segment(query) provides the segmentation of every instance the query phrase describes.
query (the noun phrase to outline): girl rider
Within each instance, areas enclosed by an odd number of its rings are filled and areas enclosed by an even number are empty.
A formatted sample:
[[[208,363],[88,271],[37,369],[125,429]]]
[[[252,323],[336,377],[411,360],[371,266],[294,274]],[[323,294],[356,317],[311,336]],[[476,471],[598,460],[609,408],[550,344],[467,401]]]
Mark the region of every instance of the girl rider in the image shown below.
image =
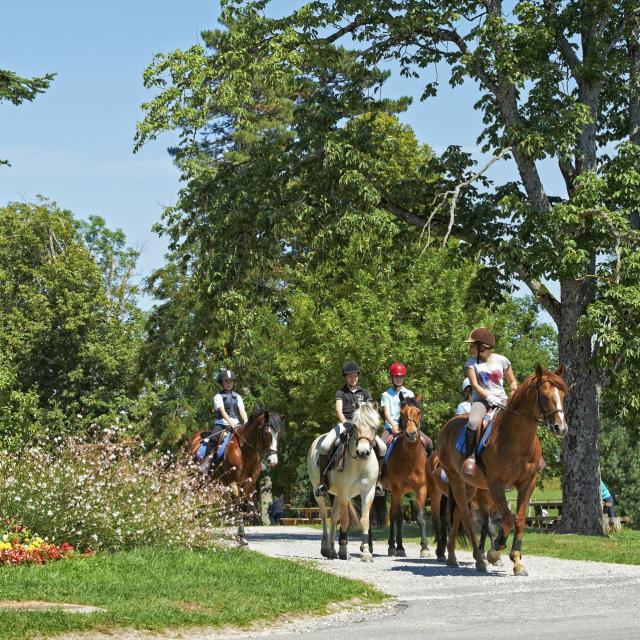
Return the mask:
[[[472,404],[467,424],[465,428],[465,459],[462,470],[464,474],[473,476],[476,472],[475,454],[476,434],[489,408],[506,406],[507,395],[504,389],[503,382],[505,377],[513,393],[518,386],[509,360],[503,356],[492,352],[496,342],[495,336],[489,329],[482,327],[473,330],[465,341],[469,344],[469,349],[471,356],[465,363],[465,372],[468,377],[472,387]]]
[[[315,491],[316,496],[326,496],[328,491],[327,479],[325,475],[330,459],[331,448],[337,436],[346,430],[344,425],[352,420],[357,402],[370,401],[372,398],[370,392],[359,385],[360,366],[355,362],[345,362],[342,367],[342,373],[345,379],[345,384],[335,393],[335,410],[338,422],[334,428],[325,435],[321,442],[319,449],[318,464],[320,472],[320,481]],[[375,445],[379,455],[384,455],[386,448],[379,436],[376,434]]]
[[[387,445],[391,440],[394,434],[399,433],[400,409],[401,404],[400,393],[405,397],[414,397],[414,393],[410,390],[403,386],[407,372],[407,368],[403,363],[395,362],[389,368],[389,374],[391,378],[392,384],[382,395],[380,405],[383,409],[385,421],[384,426],[383,440]]]
[[[213,404],[216,415],[215,425],[211,438],[217,441],[220,433],[229,428],[235,429],[240,424],[246,423],[248,419],[245,409],[243,399],[234,389],[236,378],[234,372],[225,368],[221,368],[217,375],[217,379],[221,386],[220,392],[215,395],[213,400]]]

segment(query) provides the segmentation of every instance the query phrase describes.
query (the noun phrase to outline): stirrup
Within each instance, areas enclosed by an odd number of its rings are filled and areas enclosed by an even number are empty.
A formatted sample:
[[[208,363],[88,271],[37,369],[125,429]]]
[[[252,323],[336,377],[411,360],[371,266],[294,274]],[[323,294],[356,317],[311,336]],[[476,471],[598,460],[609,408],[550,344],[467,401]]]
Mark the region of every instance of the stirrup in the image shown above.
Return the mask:
[[[465,459],[462,468],[462,472],[464,475],[475,476],[477,472],[477,467],[475,457],[475,455],[472,455]]]

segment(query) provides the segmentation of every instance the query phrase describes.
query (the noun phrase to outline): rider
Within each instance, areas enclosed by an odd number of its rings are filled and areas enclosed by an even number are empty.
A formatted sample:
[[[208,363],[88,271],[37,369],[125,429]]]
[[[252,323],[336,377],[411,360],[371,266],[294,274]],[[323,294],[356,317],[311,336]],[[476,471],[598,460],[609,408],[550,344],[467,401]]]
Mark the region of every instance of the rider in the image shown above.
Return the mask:
[[[328,432],[321,441],[319,448],[318,464],[320,471],[320,481],[315,491],[316,496],[326,496],[328,489],[326,477],[326,470],[330,460],[331,448],[337,436],[346,430],[346,426],[351,424],[357,402],[370,401],[372,398],[370,392],[359,385],[360,368],[358,363],[350,361],[342,364],[342,374],[345,379],[345,384],[335,393],[335,410],[338,421],[335,427]],[[386,448],[377,434],[374,442],[378,451],[385,452]]]
[[[221,438],[220,434],[224,432],[228,429],[234,429],[238,426],[247,422],[248,418],[245,409],[243,399],[234,389],[236,378],[235,372],[225,368],[219,370],[216,376],[221,388],[220,392],[215,395],[213,401],[213,406],[216,413],[216,418],[213,432],[209,438],[215,443]]]
[[[469,349],[471,356],[465,363],[465,370],[472,387],[472,404],[465,430],[464,448],[466,457],[462,469],[463,473],[474,476],[476,472],[475,453],[476,433],[488,410],[493,407],[506,407],[507,396],[503,384],[505,377],[513,393],[518,387],[510,362],[507,358],[492,351],[495,347],[496,341],[494,334],[487,328],[481,327],[473,330],[465,341],[469,344]]]
[[[470,412],[472,404],[471,400],[472,394],[473,389],[470,381],[468,377],[463,380],[462,389],[464,400],[459,403],[455,411],[455,416],[462,414]]]
[[[391,440],[400,430],[399,424],[400,416],[400,405],[401,407],[400,392],[405,397],[414,397],[414,392],[404,387],[404,383],[407,372],[406,366],[400,362],[394,362],[389,368],[389,374],[391,378],[392,386],[383,392],[380,403],[383,410],[385,420],[384,425],[383,440],[387,445]]]

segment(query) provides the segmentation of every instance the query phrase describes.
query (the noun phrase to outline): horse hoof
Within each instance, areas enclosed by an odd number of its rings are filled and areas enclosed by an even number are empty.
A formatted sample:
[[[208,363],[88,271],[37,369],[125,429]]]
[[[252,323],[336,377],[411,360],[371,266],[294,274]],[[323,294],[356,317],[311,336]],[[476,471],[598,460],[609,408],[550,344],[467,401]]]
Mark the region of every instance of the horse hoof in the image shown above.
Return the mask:
[[[351,555],[346,551],[344,552],[340,551],[338,555],[338,558],[341,560],[347,560],[347,561],[351,559]]]
[[[238,542],[239,546],[244,547],[249,545],[249,543],[247,539],[243,537],[239,537],[241,538],[238,538]]]
[[[455,559],[447,559],[447,565],[448,567],[457,568],[459,567],[459,563],[458,563],[457,559],[453,558]]]
[[[406,552],[404,549],[400,548],[396,550],[396,557],[406,557]]]
[[[514,575],[517,576],[528,576],[528,573],[524,565],[520,564],[521,565],[514,565]]]
[[[420,553],[420,557],[423,558],[427,558],[431,556],[431,553],[429,549],[427,548],[423,549],[421,549]]]
[[[478,560],[476,563],[476,570],[481,573],[486,573],[487,571],[487,566],[486,562],[482,560]]]
[[[338,558],[338,555],[334,549],[330,549],[332,550],[327,551],[325,557],[328,559],[333,560]]]
[[[488,562],[492,564],[493,565],[498,565],[498,562],[500,562],[500,552],[497,552],[493,549],[488,552],[487,557]]]
[[[361,561],[364,562],[373,562],[373,556],[369,553],[362,553],[361,556]]]
[[[436,559],[437,559],[438,562],[446,563],[447,561],[447,557],[444,555],[438,555]]]
[[[390,556],[392,557],[396,555],[396,551],[395,547],[389,546],[388,549],[388,556]]]

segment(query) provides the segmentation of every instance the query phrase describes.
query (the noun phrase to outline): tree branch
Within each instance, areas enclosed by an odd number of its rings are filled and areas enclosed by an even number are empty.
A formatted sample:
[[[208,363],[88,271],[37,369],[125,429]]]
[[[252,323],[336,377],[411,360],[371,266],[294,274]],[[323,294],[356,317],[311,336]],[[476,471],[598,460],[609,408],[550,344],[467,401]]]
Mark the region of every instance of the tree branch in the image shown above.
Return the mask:
[[[525,283],[532,293],[534,297],[549,314],[559,328],[561,317],[561,304],[543,283],[537,278],[530,275],[527,267],[520,265],[516,267],[516,271],[521,281]]]

